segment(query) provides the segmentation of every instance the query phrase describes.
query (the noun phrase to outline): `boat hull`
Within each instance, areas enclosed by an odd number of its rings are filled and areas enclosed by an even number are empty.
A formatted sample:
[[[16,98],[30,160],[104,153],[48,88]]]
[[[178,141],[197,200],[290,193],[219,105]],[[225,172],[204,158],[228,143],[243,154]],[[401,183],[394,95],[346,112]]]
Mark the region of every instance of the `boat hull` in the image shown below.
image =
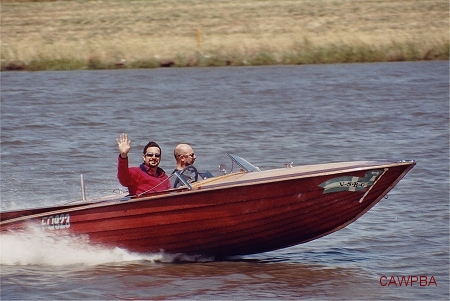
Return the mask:
[[[31,225],[40,227],[46,231],[55,232],[59,235],[75,234],[86,235],[91,243],[123,248],[134,252],[153,253],[163,252],[222,257],[259,253],[283,248],[313,240],[338,230],[355,221],[382,199],[416,163],[412,162],[389,163],[366,162],[357,164],[336,165],[302,168],[290,168],[269,172],[238,174],[199,183],[191,190],[176,191],[137,199],[102,202],[37,212],[27,211],[27,215],[6,219],[2,218],[1,231],[23,230]]]

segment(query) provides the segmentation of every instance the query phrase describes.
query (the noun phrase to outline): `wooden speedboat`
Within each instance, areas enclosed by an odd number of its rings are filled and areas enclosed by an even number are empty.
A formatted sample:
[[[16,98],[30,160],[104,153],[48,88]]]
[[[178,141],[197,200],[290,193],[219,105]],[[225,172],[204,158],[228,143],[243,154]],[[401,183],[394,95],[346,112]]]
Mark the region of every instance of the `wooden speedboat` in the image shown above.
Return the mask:
[[[168,191],[135,197],[131,197],[121,194],[99,200],[78,202],[54,207],[1,212],[0,231],[21,231],[31,226],[60,235],[83,235],[88,237],[90,243],[123,248],[135,252],[162,252],[221,257],[259,253],[287,247],[317,239],[340,229],[356,220],[381,200],[408,172],[415,165],[415,161],[363,161],[334,163],[283,168],[263,171],[238,156],[230,155],[234,171],[213,178],[210,173],[201,174],[193,167],[184,172],[175,174],[171,177],[182,182],[181,186]],[[192,182],[197,176],[199,181]]]

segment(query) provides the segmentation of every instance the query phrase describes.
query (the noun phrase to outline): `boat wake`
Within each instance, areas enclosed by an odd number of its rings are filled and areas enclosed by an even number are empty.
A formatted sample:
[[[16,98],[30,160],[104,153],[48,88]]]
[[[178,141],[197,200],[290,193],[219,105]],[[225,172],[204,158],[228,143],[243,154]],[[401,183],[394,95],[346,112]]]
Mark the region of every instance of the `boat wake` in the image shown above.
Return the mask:
[[[152,263],[159,262],[190,261],[198,261],[202,259],[181,255],[173,255],[161,253],[155,254],[149,254],[135,253],[119,248],[105,248],[91,245],[87,242],[87,238],[76,236],[62,236],[43,231],[39,228],[31,227],[24,231],[15,231],[3,232],[0,236],[0,265],[30,265],[53,266],[62,266],[79,265],[92,266],[106,264],[118,264],[148,261]]]

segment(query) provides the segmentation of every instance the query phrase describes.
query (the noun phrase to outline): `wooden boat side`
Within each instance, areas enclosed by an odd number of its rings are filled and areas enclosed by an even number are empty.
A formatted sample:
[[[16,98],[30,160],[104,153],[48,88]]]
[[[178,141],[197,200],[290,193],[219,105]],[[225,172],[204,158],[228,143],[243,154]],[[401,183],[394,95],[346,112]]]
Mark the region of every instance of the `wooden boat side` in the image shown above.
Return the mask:
[[[269,172],[239,173],[195,184],[191,191],[177,190],[139,199],[123,200],[95,203],[66,208],[57,207],[53,210],[1,221],[1,230],[23,229],[29,223],[61,233],[87,234],[91,242],[105,245],[122,247],[132,251],[143,252],[158,252],[162,250],[172,253],[200,254],[218,256],[226,256],[248,254],[273,250],[309,241],[333,232],[353,222],[372,207],[414,166],[415,162],[386,163],[374,162],[352,163],[280,169]],[[363,176],[368,169],[385,171],[370,188],[360,192],[342,192],[325,194],[319,184],[337,176]],[[55,216],[63,221],[66,215],[70,215],[70,227],[63,223],[56,228],[53,221]]]

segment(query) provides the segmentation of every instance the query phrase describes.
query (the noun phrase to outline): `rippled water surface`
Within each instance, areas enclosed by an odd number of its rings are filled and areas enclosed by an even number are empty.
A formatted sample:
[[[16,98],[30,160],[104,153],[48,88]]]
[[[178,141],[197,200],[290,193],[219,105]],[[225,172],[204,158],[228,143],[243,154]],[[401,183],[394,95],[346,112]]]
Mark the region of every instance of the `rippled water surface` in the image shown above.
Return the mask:
[[[1,79],[1,211],[60,204],[81,198],[79,176],[85,175],[87,198],[96,198],[110,194],[120,186],[116,178],[117,145],[115,139],[125,131],[132,139],[131,164],[140,164],[142,147],[150,140],[156,140],[163,148],[162,167],[167,171],[174,169],[173,148],[179,142],[190,142],[198,157],[196,166],[216,173],[220,163],[226,162],[226,152],[236,153],[263,169],[282,167],[285,163],[304,164],[371,159],[415,159],[418,165],[384,199],[356,222],[337,232],[312,242],[273,252],[218,261],[209,258],[175,257],[165,254],[135,254],[119,249],[111,250],[90,246],[79,238],[63,240],[37,232],[1,234],[1,300],[76,299],[84,300],[141,299],[289,299],[364,300],[383,299],[416,300],[449,298],[449,71],[446,62],[430,62],[297,66],[50,72],[2,72]],[[406,286],[387,285],[384,277],[427,276],[427,281]]]

